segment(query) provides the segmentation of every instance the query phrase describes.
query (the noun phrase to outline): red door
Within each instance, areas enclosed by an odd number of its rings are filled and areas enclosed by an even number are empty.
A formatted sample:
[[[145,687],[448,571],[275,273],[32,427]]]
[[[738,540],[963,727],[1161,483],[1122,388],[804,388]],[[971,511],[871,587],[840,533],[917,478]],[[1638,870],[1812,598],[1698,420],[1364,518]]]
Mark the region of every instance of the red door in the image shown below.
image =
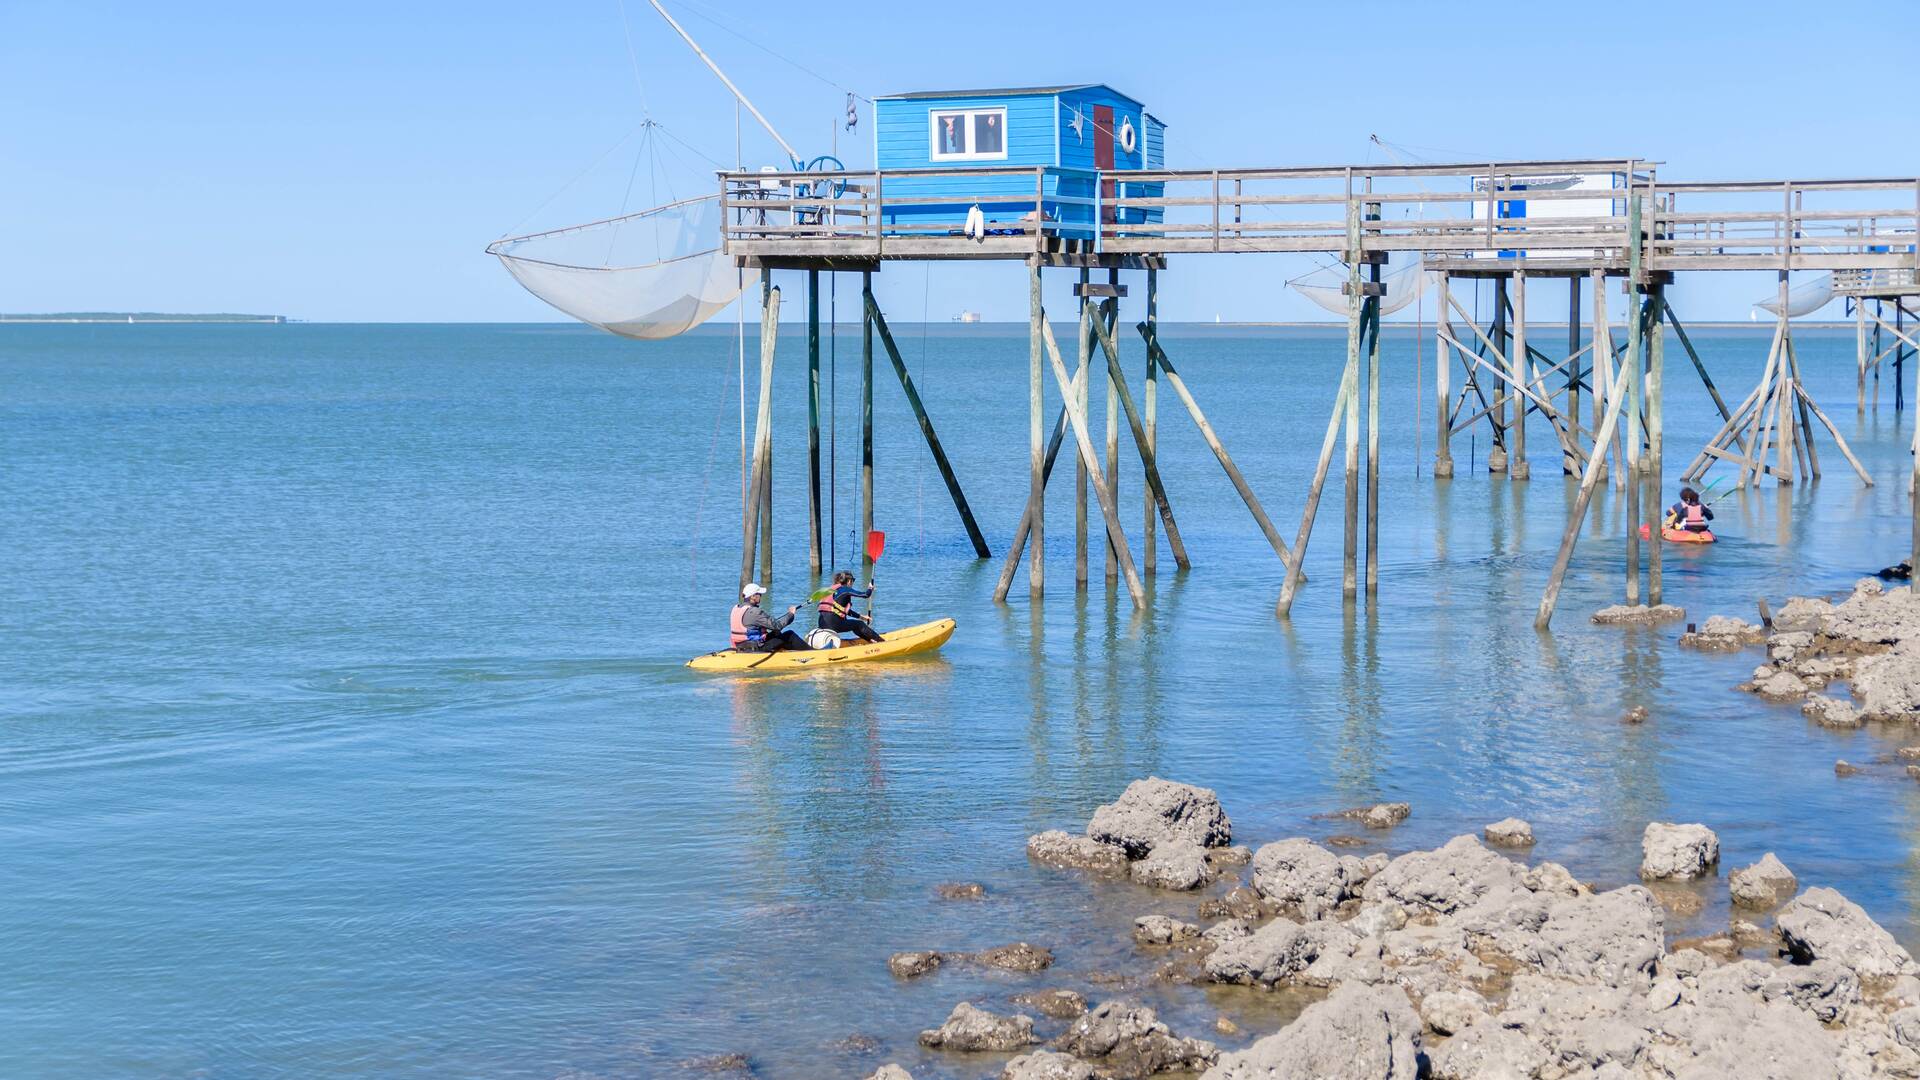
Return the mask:
[[[1113,110],[1111,106],[1098,105],[1092,110],[1095,130],[1094,165],[1104,174],[1114,169],[1115,163],[1114,151],[1115,143]],[[1111,223],[1116,222],[1115,211],[1111,201],[1116,196],[1115,181],[1103,177],[1100,182],[1102,205],[1101,216],[1102,222]]]

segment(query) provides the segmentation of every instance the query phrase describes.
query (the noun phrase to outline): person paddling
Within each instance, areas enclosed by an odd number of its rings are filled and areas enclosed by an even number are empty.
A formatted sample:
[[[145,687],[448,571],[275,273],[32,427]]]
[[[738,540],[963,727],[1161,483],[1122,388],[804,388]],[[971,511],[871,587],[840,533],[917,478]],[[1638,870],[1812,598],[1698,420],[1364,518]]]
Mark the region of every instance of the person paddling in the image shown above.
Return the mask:
[[[778,619],[769,615],[760,607],[766,591],[756,583],[750,583],[742,591],[740,602],[733,607],[730,617],[730,644],[733,649],[744,652],[771,652],[785,649],[806,650],[808,646],[803,638],[786,628],[794,619],[798,606],[789,607]]]
[[[1680,501],[1669,507],[1663,527],[1667,529],[1683,529],[1690,532],[1707,532],[1714,516],[1712,510],[1701,502],[1698,494],[1692,487],[1682,487],[1680,494]]]
[[[873,597],[874,585],[870,582],[864,591],[854,589],[854,575],[849,571],[835,572],[832,581],[832,589],[818,604],[818,627],[838,633],[852,633],[865,642],[878,642],[883,640],[867,620],[859,616],[853,609],[853,600]]]

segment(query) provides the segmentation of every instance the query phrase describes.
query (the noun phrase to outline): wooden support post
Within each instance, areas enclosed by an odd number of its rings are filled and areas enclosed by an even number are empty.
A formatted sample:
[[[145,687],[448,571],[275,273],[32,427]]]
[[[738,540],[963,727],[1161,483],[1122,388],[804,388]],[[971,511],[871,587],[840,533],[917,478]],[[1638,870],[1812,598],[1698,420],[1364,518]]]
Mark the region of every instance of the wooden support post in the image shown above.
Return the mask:
[[[1346,403],[1344,491],[1344,544],[1342,578],[1342,597],[1350,599],[1357,595],[1357,565],[1359,541],[1359,396],[1357,392],[1358,372],[1356,369],[1356,389],[1344,398]],[[1348,291],[1348,363],[1351,368],[1365,363],[1366,316],[1370,306],[1362,288],[1360,207],[1350,199],[1348,205],[1349,226],[1348,255],[1349,270]]]
[[[1141,459],[1150,507],[1164,523],[1169,543],[1179,569],[1190,567],[1182,538],[1172,512],[1157,465],[1157,458],[1125,382],[1115,335],[1112,330],[1117,320],[1117,301],[1110,299],[1105,301],[1094,323],[1106,361],[1106,369],[1110,385],[1116,388],[1121,409],[1127,418],[1129,429]]]
[[[1035,521],[1030,508],[1023,514],[1007,553],[994,595],[995,602],[1004,602],[1010,590],[1030,534],[1035,534]],[[1042,490],[1049,483],[1068,423],[1068,415],[1064,405],[1057,413],[1055,422],[1046,444],[1041,473]],[[1076,377],[1074,389],[1078,389],[1081,377]]]
[[[1104,478],[1111,494],[1117,501],[1119,497],[1118,411],[1116,404],[1119,384],[1111,371],[1106,381]],[[1107,339],[1111,344],[1117,319],[1117,297],[1104,302],[1104,311],[1097,314],[1094,324],[1101,325],[1103,320]],[[1117,578],[1117,556],[1109,544],[1104,558],[1104,577],[1111,582]],[[1109,283],[1118,286],[1118,269],[1109,271]]]
[[[1508,416],[1508,387],[1504,380],[1496,380],[1491,421],[1491,444],[1488,451],[1487,466],[1489,474],[1505,474],[1509,464],[1510,427]],[[1488,337],[1491,349],[1503,357],[1509,353],[1507,337],[1507,284],[1504,276],[1490,279],[1493,286],[1493,314]]]
[[[862,413],[861,498],[862,507],[860,548],[863,580],[871,580],[874,568],[873,560],[867,552],[866,539],[874,530],[873,379],[873,324],[862,304],[861,409]],[[871,272],[862,272],[862,296],[866,295],[871,289]]]
[[[1075,549],[1074,558],[1076,591],[1084,591],[1088,580],[1088,470],[1093,467],[1086,458],[1076,458],[1075,485]],[[1079,320],[1077,338],[1078,371],[1085,372],[1089,365],[1092,335],[1091,326],[1092,306],[1085,294],[1085,287],[1089,280],[1089,271],[1083,267],[1078,275],[1082,293],[1078,298]],[[1077,405],[1083,417],[1088,410],[1088,388],[1083,381],[1079,385]]]
[[[1797,418],[1798,445],[1801,449],[1805,478],[1812,480],[1820,477],[1817,449],[1813,436],[1812,419],[1808,408],[1811,398],[1804,387],[1797,362],[1797,354],[1790,336],[1786,340],[1787,360],[1791,374]]]
[[[1378,540],[1380,465],[1379,416],[1380,409],[1381,300],[1379,295],[1371,295],[1366,298],[1366,313],[1370,331],[1369,340],[1366,423],[1367,443],[1364,568],[1364,590],[1370,598],[1378,592]],[[1382,283],[1382,265],[1373,261],[1369,266],[1369,281],[1376,286]],[[1380,204],[1370,203],[1367,208],[1367,220],[1379,220]],[[1378,294],[1383,291],[1377,288],[1370,291]]]
[[[1341,379],[1311,485],[1293,551],[1293,558],[1288,565],[1276,611],[1278,617],[1287,619],[1300,582],[1304,558],[1348,399],[1356,391],[1358,351],[1350,342],[1348,361]]]
[[[876,301],[870,290],[863,293],[864,307],[872,319],[881,342],[891,361],[903,390],[919,424],[925,441],[960,516],[978,558],[990,558],[990,551],[976,522],[963,492]]]
[[[1579,445],[1582,432],[1581,415],[1581,363],[1579,356],[1581,351],[1580,280],[1579,276],[1569,275],[1568,355],[1570,359],[1566,374],[1566,390],[1568,398],[1568,423],[1575,447]],[[1563,452],[1563,475],[1577,475],[1581,466],[1572,453]]]
[[[807,273],[808,309],[808,374],[809,520],[809,567],[811,576],[816,579],[820,576],[822,565],[821,526],[822,522],[821,495],[820,408],[820,326],[819,271],[810,269]]]
[[[1031,553],[1028,561],[1030,594],[1036,598],[1042,596],[1044,585],[1044,501],[1045,475],[1043,467],[1042,418],[1044,395],[1042,330],[1044,318],[1042,298],[1042,269],[1037,261],[1030,266],[1030,361],[1029,384],[1030,428],[1030,487],[1026,515],[1031,527]]]
[[[739,587],[744,588],[753,578],[756,553],[756,539],[765,520],[769,536],[771,515],[766,508],[770,486],[771,442],[771,392],[780,296],[780,290],[771,285],[770,275],[762,272],[762,315],[760,329],[760,377],[748,494],[743,521],[743,544]]]
[[[1611,403],[1607,396],[1615,382],[1614,360],[1615,354],[1606,304],[1607,291],[1605,271],[1597,270],[1592,274],[1593,294],[1593,338],[1594,376],[1591,385],[1594,391],[1595,445],[1599,445],[1599,426]],[[1624,485],[1624,470],[1621,466],[1620,439],[1609,439],[1609,445],[1613,448],[1614,460],[1611,467],[1618,485]],[[1600,474],[1603,479],[1608,475],[1609,465],[1603,460]]]
[[[1505,350],[1509,375],[1514,389],[1532,384],[1530,368],[1531,364],[1526,345],[1526,273],[1522,270],[1514,273],[1512,281],[1511,314],[1511,347]],[[1508,470],[1510,480],[1529,480],[1530,472],[1526,441],[1526,418],[1529,411],[1527,399],[1516,389],[1512,396],[1515,411]]]
[[[1649,361],[1646,381],[1648,444],[1646,490],[1646,517],[1649,524],[1648,605],[1659,605],[1662,601],[1663,569],[1664,482],[1663,461],[1663,394],[1664,338],[1661,314],[1665,307],[1664,284],[1657,279],[1650,287],[1644,317],[1647,323]]]
[[[1157,457],[1157,366],[1151,349],[1147,349],[1144,385],[1142,399],[1143,420],[1142,424],[1143,436],[1142,447],[1145,455]],[[1164,499],[1164,492],[1155,490],[1150,482],[1144,494],[1143,545],[1143,577],[1155,577],[1157,569],[1157,554],[1156,517],[1159,503]],[[1157,323],[1157,270],[1150,265],[1146,271],[1146,312],[1145,323],[1149,328],[1149,337]],[[1186,564],[1183,558],[1180,565],[1184,568]]]
[[[1534,625],[1537,630],[1548,630],[1562,584],[1592,499],[1593,491],[1605,467],[1606,455],[1618,426],[1620,409],[1624,403],[1624,384],[1629,373],[1623,368],[1605,396],[1607,405],[1604,417],[1596,431],[1594,446],[1583,474],[1580,487],[1537,613]],[[1603,387],[1597,381],[1593,386],[1597,394]]]
[[[1635,194],[1628,199],[1628,230],[1629,260],[1627,317],[1628,343],[1625,365],[1628,376],[1627,389],[1626,505],[1627,517],[1625,602],[1630,605],[1640,604],[1640,537],[1643,473],[1642,462],[1644,379],[1644,343],[1645,315],[1641,274],[1641,199]]]
[[[1920,567],[1920,424],[1916,424],[1914,437],[1910,450],[1910,462],[1909,491],[1912,523],[1909,568]],[[1920,266],[1914,270],[1916,284],[1920,284]],[[1920,386],[1916,386],[1916,400],[1920,400]],[[1915,366],[1920,373],[1920,363]]]
[[[1057,385],[1065,401],[1069,402],[1069,421],[1078,446],[1080,461],[1087,471],[1105,520],[1108,541],[1116,551],[1130,595],[1136,608],[1145,606],[1144,589],[1136,570],[1118,514],[1118,507],[1098,472],[1098,460],[1087,427],[1084,401],[1086,386],[1084,381],[1077,389],[1069,377],[1049,325],[1042,321],[1042,333]]]
[[[1449,342],[1452,338],[1449,313],[1450,299],[1450,276],[1442,271],[1438,281],[1439,298],[1435,348],[1435,387],[1437,415],[1436,436],[1436,455],[1433,467],[1433,476],[1437,479],[1449,479],[1455,474],[1451,452],[1452,416],[1450,405],[1450,367],[1453,361]]]
[[[1292,555],[1242,474],[1235,464],[1168,356],[1161,347],[1152,328],[1143,322],[1135,327],[1145,339],[1156,365],[1187,409],[1190,416],[1273,549],[1284,565],[1292,565]]]
[[[1796,445],[1794,415],[1798,402],[1791,388],[1793,383],[1790,361],[1791,351],[1791,328],[1788,310],[1788,273],[1784,270],[1779,273],[1779,286],[1778,291],[1782,331],[1781,379],[1776,393],[1780,403],[1776,409],[1781,436],[1778,442],[1778,467],[1783,474],[1782,483],[1790,483],[1793,479]]]
[[[1856,338],[1857,385],[1856,413],[1864,413],[1866,406],[1866,381],[1868,362],[1868,355],[1866,331],[1865,303],[1863,297],[1854,297],[1852,305],[1854,310]]]

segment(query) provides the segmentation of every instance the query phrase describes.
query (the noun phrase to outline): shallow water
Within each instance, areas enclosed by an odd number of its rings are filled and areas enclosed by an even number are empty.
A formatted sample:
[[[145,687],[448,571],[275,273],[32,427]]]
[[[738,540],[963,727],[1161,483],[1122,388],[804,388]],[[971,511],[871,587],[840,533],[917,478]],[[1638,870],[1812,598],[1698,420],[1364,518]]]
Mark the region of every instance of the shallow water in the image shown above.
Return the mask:
[[[1374,607],[1339,601],[1340,497],[1330,488],[1292,624],[1270,617],[1281,568],[1170,393],[1161,395],[1162,465],[1195,568],[1177,575],[1166,552],[1145,615],[1104,580],[1074,596],[1066,471],[1051,489],[1046,604],[990,602],[998,562],[976,563],[894,384],[877,393],[883,625],[954,616],[961,629],[937,658],[823,677],[699,678],[680,665],[721,636],[738,558],[735,344],[729,331],[640,346],[569,327],[288,325],[279,327],[15,326],[0,331],[0,720],[0,1044],[16,1076],[654,1075],[690,1057],[739,1050],[766,1076],[860,1075],[889,1059],[927,1075],[983,1075],[998,1066],[922,1053],[912,1039],[964,997],[1001,1007],[1013,992],[1146,968],[1125,937],[1131,916],[1193,902],[1031,868],[1021,849],[1030,831],[1077,826],[1130,779],[1153,772],[1218,788],[1243,841],[1350,831],[1314,814],[1384,797],[1413,803],[1413,819],[1375,840],[1391,851],[1431,845],[1510,813],[1532,820],[1545,857],[1605,883],[1629,879],[1647,819],[1703,821],[1720,831],[1728,869],[1774,849],[1807,883],[1836,885],[1913,944],[1920,936],[1913,839],[1919,789],[1891,764],[1836,780],[1834,758],[1870,763],[1899,744],[1898,733],[1834,734],[1733,691],[1758,657],[1682,653],[1677,628],[1593,628],[1584,615],[1621,596],[1621,506],[1603,494],[1548,636],[1530,628],[1570,495],[1545,424],[1532,426],[1533,481],[1488,478],[1485,437],[1456,441],[1457,480],[1430,481],[1431,410],[1414,410],[1412,333],[1388,335],[1380,587]],[[1800,592],[1836,591],[1906,551],[1909,413],[1853,410],[1852,328],[1801,331],[1800,359],[1814,391],[1879,483],[1863,489],[1824,440],[1821,483],[1728,496],[1711,549],[1667,549],[1666,595],[1696,619]],[[1285,535],[1295,529],[1344,349],[1340,330],[1168,327],[1168,348]],[[910,325],[895,330],[997,555],[1026,497],[1025,327]],[[779,377],[777,603],[806,594],[802,336],[788,330]],[[898,948],[974,948],[1022,939],[1054,947],[1060,964],[1042,978],[954,970],[900,985],[883,963]],[[1200,1034],[1224,1010],[1255,1035],[1276,1025],[1287,1003],[1249,992],[1140,987],[1181,1032]],[[853,558],[858,339],[843,329],[837,386],[838,562]],[[1675,474],[1715,426],[1711,404],[1676,346],[1668,354],[1668,468]],[[1744,328],[1693,332],[1721,389],[1736,401],[1757,377],[1768,335]],[[1675,934],[1725,926],[1719,884]],[[985,903],[936,901],[935,883],[983,881]],[[1138,541],[1138,468],[1123,473],[1124,519]],[[855,1031],[882,1041],[873,1057],[832,1045]],[[1620,714],[1644,702],[1654,720],[1627,727]]]

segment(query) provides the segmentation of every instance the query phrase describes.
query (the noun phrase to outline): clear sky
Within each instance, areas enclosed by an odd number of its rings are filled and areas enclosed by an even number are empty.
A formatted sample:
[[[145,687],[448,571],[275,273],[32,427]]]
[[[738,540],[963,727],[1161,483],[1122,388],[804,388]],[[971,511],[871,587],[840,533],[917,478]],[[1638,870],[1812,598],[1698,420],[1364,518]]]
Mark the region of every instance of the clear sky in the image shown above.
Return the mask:
[[[544,3],[88,3],[0,0],[0,223],[5,223],[0,312],[90,309],[270,312],[323,321],[545,321],[558,316],[521,290],[482,248],[509,230],[569,224],[712,188],[711,160],[733,164],[732,99],[641,0],[571,0]],[[847,87],[866,95],[953,86],[1110,82],[1169,123],[1168,165],[1202,167],[1381,162],[1370,132],[1430,161],[1607,156],[1654,158],[1669,179],[1912,175],[1920,161],[1896,103],[1916,101],[1913,3],[1447,4],[1443,3],[1064,4],[987,0],[966,4],[772,5],[666,0],[799,148],[871,164],[870,113],[854,135],[836,134]],[[1163,318],[1279,320],[1325,316],[1278,284],[1313,267],[1309,260],[1241,256],[1178,258],[1162,280]],[[890,267],[875,281],[896,321],[979,310],[991,319],[1025,319],[1025,288],[1018,265]],[[1747,302],[1771,289],[1765,275],[1680,283],[1675,304],[1695,318],[1746,318]],[[652,161],[629,135],[648,114],[683,141]],[[749,167],[779,160],[770,139],[749,130],[743,149]]]

